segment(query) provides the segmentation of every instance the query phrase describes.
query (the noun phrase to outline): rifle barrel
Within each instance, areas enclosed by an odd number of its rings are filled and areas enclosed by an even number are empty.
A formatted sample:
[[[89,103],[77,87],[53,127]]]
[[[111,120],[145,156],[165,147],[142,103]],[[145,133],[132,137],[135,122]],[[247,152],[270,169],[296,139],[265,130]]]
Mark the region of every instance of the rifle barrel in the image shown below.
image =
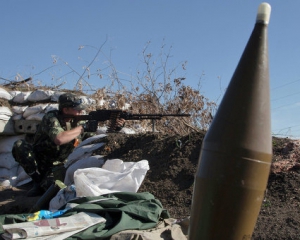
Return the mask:
[[[162,118],[163,117],[187,117],[191,115],[189,114],[161,114],[157,113],[159,114],[128,114],[120,115],[120,118],[124,118],[126,120],[134,120],[151,119],[158,119],[158,120]]]

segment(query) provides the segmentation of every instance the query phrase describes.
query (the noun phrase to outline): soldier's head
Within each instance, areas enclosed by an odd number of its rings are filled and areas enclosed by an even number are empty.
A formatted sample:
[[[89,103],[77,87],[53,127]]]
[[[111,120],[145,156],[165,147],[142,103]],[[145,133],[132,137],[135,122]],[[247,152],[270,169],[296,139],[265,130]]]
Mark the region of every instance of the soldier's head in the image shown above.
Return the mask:
[[[69,93],[65,93],[59,96],[59,111],[63,113],[70,114],[72,114],[72,111],[76,112],[74,111],[80,112],[86,108],[86,105],[84,105],[83,101],[79,96],[78,98],[75,94]]]

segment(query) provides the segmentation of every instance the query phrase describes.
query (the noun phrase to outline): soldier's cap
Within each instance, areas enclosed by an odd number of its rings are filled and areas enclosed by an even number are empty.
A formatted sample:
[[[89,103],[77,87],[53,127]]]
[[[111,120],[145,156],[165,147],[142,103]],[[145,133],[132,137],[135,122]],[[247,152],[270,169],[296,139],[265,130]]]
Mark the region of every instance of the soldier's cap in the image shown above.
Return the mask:
[[[76,96],[75,94],[69,93],[65,93],[59,96],[59,98],[58,103],[59,101],[59,108],[61,109],[66,107],[70,107],[76,110],[83,110],[87,107],[86,106],[81,98]]]

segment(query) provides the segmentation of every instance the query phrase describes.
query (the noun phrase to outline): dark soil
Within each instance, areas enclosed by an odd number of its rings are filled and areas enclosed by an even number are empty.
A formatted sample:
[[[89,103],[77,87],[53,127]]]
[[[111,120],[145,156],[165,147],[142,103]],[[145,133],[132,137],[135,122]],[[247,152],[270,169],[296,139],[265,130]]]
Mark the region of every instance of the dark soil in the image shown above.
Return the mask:
[[[193,191],[194,176],[196,172],[200,150],[205,133],[193,133],[184,136],[170,135],[159,133],[131,135],[119,134],[109,134],[106,140],[107,142],[104,148],[97,150],[97,154],[106,155],[108,159],[118,158],[124,161],[136,162],[145,159],[149,161],[150,168],[138,192],[149,192],[162,202],[163,206],[168,210],[172,218],[182,219],[190,215],[191,202]],[[299,141],[288,139],[273,138],[273,163],[265,196],[253,235],[251,239],[300,239],[300,201],[299,197],[300,169],[300,156]],[[26,213],[39,198],[26,198],[25,193],[31,184],[28,184],[20,188],[2,189],[0,196],[0,214],[17,213]]]

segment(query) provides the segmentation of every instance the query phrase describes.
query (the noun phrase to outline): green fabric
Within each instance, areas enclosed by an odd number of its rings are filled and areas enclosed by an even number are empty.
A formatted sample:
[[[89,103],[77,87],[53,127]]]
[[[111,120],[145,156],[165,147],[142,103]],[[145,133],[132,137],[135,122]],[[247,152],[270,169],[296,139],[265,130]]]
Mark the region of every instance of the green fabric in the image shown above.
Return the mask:
[[[87,197],[75,199],[69,202],[80,204],[75,207],[67,211],[63,216],[69,216],[81,212],[90,212],[98,214],[106,219],[106,223],[97,224],[87,229],[66,239],[104,239],[120,231],[132,229],[139,230],[143,230],[152,228],[156,226],[160,219],[166,219],[170,217],[168,212],[163,207],[160,201],[154,197],[151,193],[146,192],[140,193],[118,192],[119,193],[108,194],[96,197]],[[17,215],[0,215],[0,223],[3,224],[15,223],[25,221],[28,214],[19,214]],[[89,203],[89,201],[99,200],[101,199],[108,199],[106,200]],[[0,234],[4,232],[1,225]]]

